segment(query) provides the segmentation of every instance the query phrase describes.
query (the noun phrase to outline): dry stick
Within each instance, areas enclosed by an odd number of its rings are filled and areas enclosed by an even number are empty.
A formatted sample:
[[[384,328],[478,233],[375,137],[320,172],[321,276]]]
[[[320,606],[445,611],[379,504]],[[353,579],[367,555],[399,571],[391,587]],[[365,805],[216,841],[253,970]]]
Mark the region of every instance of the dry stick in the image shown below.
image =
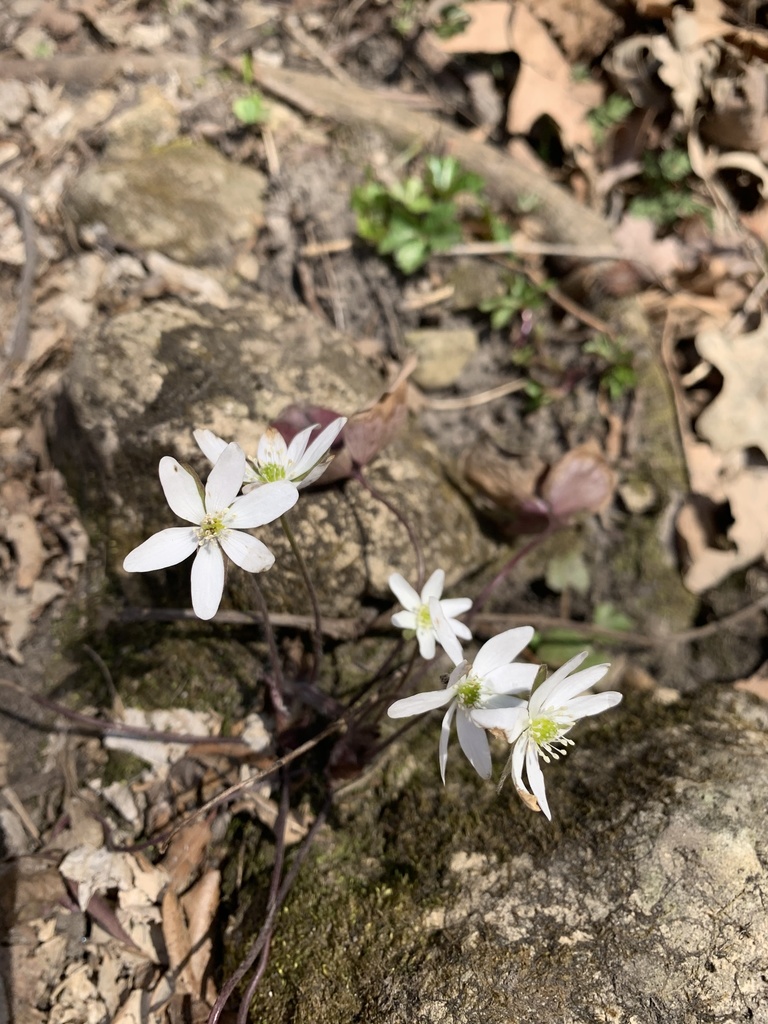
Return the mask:
[[[493,146],[473,139],[466,133],[427,114],[383,101],[381,95],[351,83],[341,84],[324,76],[258,64],[253,67],[255,79],[263,89],[314,115],[329,117],[342,123],[382,129],[398,144],[433,148],[454,155],[465,168],[482,176],[488,192],[513,209],[519,209],[521,198],[529,211],[531,198],[536,202],[535,215],[542,223],[547,240],[587,248],[599,248],[617,259],[621,257],[613,244],[608,223],[594,211],[581,205],[563,189]]]
[[[28,82],[40,79],[50,83],[88,87],[105,85],[117,78],[127,74],[134,77],[141,77],[157,73],[173,73],[198,78],[206,69],[206,62],[200,58],[181,53],[167,51],[157,54],[141,54],[131,50],[114,50],[108,54],[90,54],[86,56],[58,55],[51,58],[32,60],[17,58],[0,59],[0,80],[9,79]]]
[[[159,731],[143,727],[102,720],[74,711],[55,701],[30,692],[16,682],[6,679],[0,679],[0,686],[12,689],[26,697],[39,706],[79,725],[85,730],[92,731],[104,736],[115,735],[161,743],[175,743],[191,745],[204,744],[218,745],[236,748],[239,753],[250,749],[238,737],[210,736],[182,733]]]
[[[127,623],[152,621],[165,622],[187,621],[199,624],[200,620],[191,609],[153,609],[129,607],[121,611],[117,617],[118,621]],[[368,623],[358,620],[323,617],[322,628],[324,634],[332,639],[345,640],[355,639],[366,631]],[[313,616],[293,614],[270,613],[269,620],[273,627],[303,630],[311,630],[316,626]],[[250,613],[224,610],[217,613],[211,621],[217,624],[238,625],[251,625],[255,622],[261,622],[261,617]]]
[[[425,408],[440,412],[459,411],[484,405],[521,390],[527,386],[527,381],[516,379],[481,392],[470,395],[444,399],[423,397],[419,399],[421,405]]]
[[[15,323],[8,340],[5,352],[10,364],[20,363],[26,358],[29,344],[29,323],[33,290],[37,266],[37,250],[34,221],[30,213],[23,193],[16,194],[0,186],[0,199],[12,208],[22,234],[24,244],[25,262],[19,285],[18,311]]]
[[[323,625],[321,612],[316,591],[309,573],[305,560],[288,521],[284,514],[280,519],[281,526],[293,552],[311,604],[314,621],[313,639],[314,657],[314,662],[309,681],[311,685],[315,683],[319,675],[323,654]]]
[[[417,560],[417,591],[423,586],[425,573],[425,563],[422,549],[413,527],[400,510],[370,483],[358,467],[353,470],[352,478],[356,480],[377,500],[382,504],[401,522],[407,533]]]
[[[723,618],[707,624],[663,635],[653,636],[631,631],[615,630],[588,623],[541,615],[484,614],[473,625],[476,634],[494,636],[499,630],[517,625],[531,625],[538,629],[563,629],[581,633],[586,636],[627,645],[649,648],[684,643],[694,643],[733,627],[768,609],[768,594],[763,596],[741,609]]]

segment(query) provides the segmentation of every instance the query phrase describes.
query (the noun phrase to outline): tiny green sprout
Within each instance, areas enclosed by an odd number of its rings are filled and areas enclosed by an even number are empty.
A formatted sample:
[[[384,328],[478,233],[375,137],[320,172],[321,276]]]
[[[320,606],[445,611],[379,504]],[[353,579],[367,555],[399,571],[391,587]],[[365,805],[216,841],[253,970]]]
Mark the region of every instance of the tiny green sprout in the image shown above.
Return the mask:
[[[529,281],[524,275],[518,275],[509,279],[506,293],[482,301],[479,305],[480,312],[490,313],[491,326],[496,330],[506,327],[518,313],[526,309],[533,309],[540,308],[544,303],[549,282],[541,286]]]
[[[263,95],[256,90],[247,95],[236,99],[232,105],[232,112],[240,123],[247,126],[262,125],[269,120],[270,112],[265,102]]]
[[[660,227],[667,227],[679,220],[699,215],[711,224],[712,211],[710,207],[703,203],[685,183],[692,170],[688,154],[682,149],[672,148],[659,154],[646,153],[643,161],[642,192],[631,199],[628,205],[629,212],[634,216],[648,219]]]
[[[587,354],[595,355],[606,364],[600,373],[600,385],[612,400],[617,400],[635,388],[637,380],[636,373],[633,367],[633,355],[631,351],[604,334],[598,334],[583,345],[582,351]]]
[[[590,110],[587,115],[587,121],[591,128],[596,144],[601,145],[611,130],[624,122],[634,108],[631,100],[617,93],[613,93],[607,97],[604,103]]]
[[[471,20],[470,16],[463,8],[462,4],[449,2],[439,9],[437,18],[433,26],[438,37],[445,40],[455,37],[464,31]]]

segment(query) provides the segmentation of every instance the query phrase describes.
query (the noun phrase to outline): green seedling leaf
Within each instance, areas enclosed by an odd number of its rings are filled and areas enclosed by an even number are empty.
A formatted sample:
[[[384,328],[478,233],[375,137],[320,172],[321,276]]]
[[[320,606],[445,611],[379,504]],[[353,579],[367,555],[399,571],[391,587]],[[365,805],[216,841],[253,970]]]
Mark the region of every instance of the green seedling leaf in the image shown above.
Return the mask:
[[[235,100],[232,105],[233,114],[241,123],[248,126],[265,124],[269,119],[270,113],[262,95],[256,91],[247,96],[241,97]]]
[[[593,620],[594,624],[602,628],[618,631],[628,631],[634,629],[634,621],[624,613],[619,610],[610,602],[601,602],[595,608],[593,614]]]
[[[556,555],[548,562],[545,578],[546,583],[549,589],[557,593],[561,593],[567,590],[572,590],[582,595],[588,592],[590,585],[590,576],[588,567],[581,551],[574,549],[565,553]]]

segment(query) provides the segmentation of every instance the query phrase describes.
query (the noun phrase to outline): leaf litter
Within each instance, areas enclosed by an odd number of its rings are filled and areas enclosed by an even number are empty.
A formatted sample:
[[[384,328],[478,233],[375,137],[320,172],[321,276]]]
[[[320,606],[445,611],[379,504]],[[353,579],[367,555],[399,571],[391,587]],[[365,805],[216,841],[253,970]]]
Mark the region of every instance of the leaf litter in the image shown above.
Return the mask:
[[[518,54],[521,70],[505,102],[488,91],[493,75],[466,85],[489,112],[484,128],[491,133],[495,116],[540,172],[549,170],[545,157],[530,144],[531,131],[543,117],[554,122],[565,156],[555,173],[581,196],[613,207],[614,237],[628,265],[634,260],[659,285],[662,316],[685,305],[689,319],[672,346],[694,336],[697,380],[672,365],[684,403],[683,441],[692,489],[677,517],[686,586],[701,594],[768,554],[768,474],[751,449],[768,454],[762,380],[765,325],[758,317],[733,331],[732,317],[766,271],[748,255],[750,232],[768,238],[765,96],[768,32],[720,2],[696,2],[689,8],[637,0],[639,17],[661,19],[663,27],[620,40],[622,21],[609,7],[591,2],[574,18],[575,5],[551,0],[541,4],[473,3],[468,30],[446,43],[433,35],[430,42],[450,57]],[[99,748],[83,745],[93,763],[102,763],[104,749],[121,750],[146,763],[130,781],[82,786],[65,805],[63,817],[44,823],[38,842],[6,796],[1,811],[4,832],[21,858],[12,932],[25,940],[12,946],[16,979],[31,1011],[40,1021],[150,1021],[171,1019],[187,999],[204,1016],[213,999],[211,931],[221,895],[217,853],[228,814],[190,823],[155,862],[132,844],[173,824],[200,800],[249,775],[250,763],[224,764],[204,744],[220,730],[219,720],[179,709],[155,714],[126,708],[124,723],[201,735],[199,748],[111,737]],[[123,86],[95,89],[76,102],[60,85],[10,79],[14,99],[0,113],[14,137],[0,151],[10,188],[21,191],[28,152],[36,163],[34,210],[44,262],[28,360],[11,375],[11,405],[0,430],[3,461],[0,606],[2,654],[19,666],[37,623],[76,589],[89,552],[87,534],[50,460],[40,428],[22,430],[12,421],[30,395],[42,406],[56,386],[69,348],[101,309],[119,309],[169,292],[225,308],[228,298],[218,275],[178,264],[161,253],[113,254],[95,237],[93,250],[70,260],[56,228],[56,211],[67,181],[78,169],[71,149],[99,145],[99,133],[130,96]],[[605,511],[617,489],[616,461],[574,443],[560,460],[509,458],[490,450],[467,472],[485,510],[496,504],[517,535],[528,525],[544,529],[552,518]],[[129,2],[116,13],[99,3],[43,7],[36,24],[12,21],[13,48],[27,60],[56,58],[78,44],[96,56],[95,39],[148,51],[166,47],[174,31]],[[689,153],[692,189],[707,203],[714,188],[754,196],[746,208],[716,209],[712,232],[697,214],[666,226],[628,212],[632,186],[641,189],[642,152],[674,149]],[[358,433],[348,453],[350,466],[365,463],[403,421],[406,389],[398,385],[374,407],[358,414]],[[643,115],[609,123],[605,140],[598,142],[588,114],[608,101],[613,90],[622,90]],[[23,233],[5,206],[0,212],[2,266],[17,273],[25,261]],[[272,829],[278,809],[267,786],[243,793],[229,813],[248,813]],[[256,717],[239,725],[255,760],[266,754],[269,729]],[[290,819],[289,842],[305,836],[308,823],[298,813]],[[572,556],[563,588],[578,586],[581,563]],[[0,290],[4,322],[10,322],[17,297]],[[591,63],[590,74],[575,82],[573,60]],[[766,697],[759,675],[742,684]],[[727,283],[714,305],[704,309],[716,286]],[[535,209],[524,225],[536,236]],[[722,387],[712,386],[712,367],[722,376]],[[431,284],[442,285],[437,267]],[[723,507],[732,521],[723,528]]]

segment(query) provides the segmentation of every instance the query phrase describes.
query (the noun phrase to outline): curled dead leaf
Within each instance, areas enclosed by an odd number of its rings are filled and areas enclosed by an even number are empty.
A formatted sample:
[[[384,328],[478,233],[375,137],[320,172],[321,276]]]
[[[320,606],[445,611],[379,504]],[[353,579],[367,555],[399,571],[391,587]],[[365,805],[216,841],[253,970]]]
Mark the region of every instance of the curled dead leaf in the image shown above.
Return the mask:
[[[551,468],[541,488],[542,497],[547,501],[555,518],[563,522],[580,513],[598,513],[604,511],[612,502],[616,485],[616,475],[600,451],[596,442],[590,441],[571,450]]]

